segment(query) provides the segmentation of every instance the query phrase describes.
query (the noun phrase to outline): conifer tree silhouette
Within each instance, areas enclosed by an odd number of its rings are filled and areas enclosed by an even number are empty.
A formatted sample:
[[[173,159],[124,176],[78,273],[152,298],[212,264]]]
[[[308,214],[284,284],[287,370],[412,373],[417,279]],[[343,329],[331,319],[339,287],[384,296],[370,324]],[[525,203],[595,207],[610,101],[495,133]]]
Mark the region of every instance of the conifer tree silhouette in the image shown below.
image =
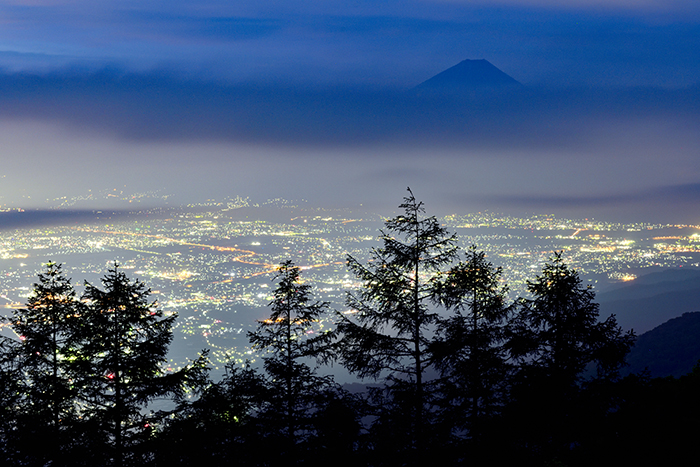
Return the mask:
[[[443,377],[441,381],[441,416],[444,423],[449,423],[454,432],[476,441],[480,436],[483,422],[497,413],[505,400],[510,367],[504,344],[508,333],[509,319],[513,307],[507,304],[507,287],[501,280],[502,270],[486,260],[485,253],[478,251],[473,245],[467,252],[465,259],[451,269],[441,282],[439,294],[441,300],[453,313],[439,323],[438,338],[432,349]]]
[[[264,368],[268,378],[270,408],[263,416],[268,418],[270,426],[279,425],[279,434],[285,447],[283,455],[298,454],[305,444],[316,434],[313,425],[313,416],[319,409],[321,396],[335,386],[331,378],[320,377],[309,364],[310,360],[326,358],[329,350],[327,344],[330,334],[312,334],[319,320],[328,309],[328,303],[314,300],[311,286],[301,281],[299,269],[290,259],[281,264],[275,277],[277,282],[271,307],[272,312],[269,318],[259,321],[256,331],[247,334],[254,348],[263,351]]]
[[[142,463],[138,451],[139,444],[153,433],[153,421],[141,411],[153,400],[160,397],[181,398],[188,389],[196,388],[206,381],[206,356],[201,356],[192,364],[173,373],[167,373],[164,368],[169,345],[172,340],[172,328],[176,315],[165,316],[155,302],[149,302],[150,290],[139,280],[132,281],[115,264],[102,279],[103,290],[87,283],[83,299],[88,303],[80,328],[80,346],[76,351],[75,356],[80,366],[77,380],[81,393],[84,416],[96,423],[111,448],[109,463],[118,467]]]
[[[514,382],[509,426],[515,430],[511,438],[523,440],[521,444],[530,446],[530,452],[542,456],[551,456],[539,461],[549,461],[560,456],[571,456],[572,446],[579,446],[605,415],[607,408],[603,403],[592,406],[587,389],[591,384],[614,380],[623,364],[625,356],[634,342],[634,335],[631,331],[626,333],[618,326],[614,316],[610,316],[604,321],[599,321],[599,306],[594,301],[595,294],[591,288],[584,286],[577,272],[565,263],[561,252],[557,252],[536,279],[527,283],[531,298],[522,299],[508,345],[510,353],[520,366]],[[602,397],[611,406],[610,397]]]
[[[21,338],[19,344],[13,346],[12,356],[19,371],[15,374],[19,399],[16,403],[19,408],[19,417],[16,435],[24,441],[20,448],[28,459],[33,459],[38,464],[52,462],[63,463],[73,436],[66,432],[77,429],[74,424],[77,416],[76,393],[72,383],[73,376],[70,355],[75,340],[74,336],[83,306],[77,300],[70,279],[65,276],[61,265],[49,261],[44,272],[40,273],[25,307],[14,311],[11,323],[13,331]],[[38,437],[45,438],[45,442],[37,446],[33,441]]]
[[[599,322],[599,305],[594,301],[595,293],[591,288],[583,285],[579,274],[565,263],[561,252],[557,252],[534,281],[528,281],[528,289],[532,297],[521,301],[521,308],[516,322],[517,328],[510,343],[511,353],[528,367],[536,370],[553,379],[562,388],[575,386],[580,381],[587,366],[594,364],[600,376],[613,376],[624,363],[624,358],[633,342],[633,333],[624,333],[618,325],[614,316],[610,316],[604,322]]]
[[[381,247],[372,249],[370,260],[365,265],[350,255],[347,260],[349,268],[363,283],[358,291],[348,293],[347,302],[353,313],[340,315],[338,351],[340,359],[349,370],[361,377],[377,378],[385,374],[388,378],[395,402],[402,401],[400,411],[407,414],[408,426],[394,426],[394,430],[407,430],[407,438],[400,442],[415,462],[415,453],[422,454],[425,445],[426,419],[429,414],[428,401],[431,395],[425,379],[426,372],[434,363],[431,345],[439,316],[435,306],[438,289],[438,274],[455,259],[457,254],[456,239],[433,217],[424,217],[424,208],[410,190],[400,206],[404,213],[386,221],[380,235]]]

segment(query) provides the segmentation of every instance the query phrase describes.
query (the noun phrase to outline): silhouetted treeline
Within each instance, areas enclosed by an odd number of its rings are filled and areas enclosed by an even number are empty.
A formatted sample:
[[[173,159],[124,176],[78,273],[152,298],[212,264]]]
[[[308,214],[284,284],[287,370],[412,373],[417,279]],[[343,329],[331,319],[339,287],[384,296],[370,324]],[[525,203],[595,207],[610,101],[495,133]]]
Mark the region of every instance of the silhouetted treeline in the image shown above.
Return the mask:
[[[681,464],[695,446],[700,418],[700,367],[682,378],[652,379],[643,374],[621,378],[619,372],[634,341],[633,332],[623,332],[612,315],[601,321],[593,293],[558,252],[527,285],[528,296],[509,303],[501,269],[493,266],[475,246],[461,252],[456,238],[425,211],[409,190],[400,215],[388,220],[367,263],[348,256],[348,266],[362,285],[348,292],[346,312],[334,311],[313,296],[313,289],[290,260],[279,266],[270,317],[259,322],[248,341],[262,354],[262,368],[229,364],[224,378],[213,382],[207,373],[206,351],[190,365],[176,372],[163,371],[175,315],[167,316],[151,301],[144,284],[128,279],[117,266],[107,272],[101,288],[88,284],[80,300],[58,264],[48,263],[24,309],[16,310],[8,323],[20,339],[2,339],[0,375],[0,461],[8,465],[74,465],[255,466],[344,464],[364,466],[457,465],[638,465]],[[364,392],[351,392],[318,371],[321,365],[338,364],[369,383]],[[172,401],[172,409],[153,412],[148,404],[160,398]]]

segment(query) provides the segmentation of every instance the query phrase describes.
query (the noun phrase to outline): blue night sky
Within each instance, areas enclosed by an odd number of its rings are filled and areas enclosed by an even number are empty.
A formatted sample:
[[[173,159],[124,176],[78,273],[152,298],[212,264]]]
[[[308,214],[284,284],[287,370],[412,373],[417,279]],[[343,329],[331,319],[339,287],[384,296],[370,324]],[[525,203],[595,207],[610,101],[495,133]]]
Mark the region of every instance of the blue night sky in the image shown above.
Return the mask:
[[[511,213],[539,212],[610,219],[700,221],[700,1],[573,0],[565,3],[545,0],[304,1],[95,1],[0,0],[0,207],[51,207],[58,198],[117,188],[132,192],[155,190],[181,202],[240,195],[263,199],[278,197],[309,200],[314,205],[355,206],[361,203],[380,210],[396,208],[407,185],[437,213],[488,209]],[[486,59],[524,85],[521,91],[476,100],[416,99],[408,90],[463,59]]]

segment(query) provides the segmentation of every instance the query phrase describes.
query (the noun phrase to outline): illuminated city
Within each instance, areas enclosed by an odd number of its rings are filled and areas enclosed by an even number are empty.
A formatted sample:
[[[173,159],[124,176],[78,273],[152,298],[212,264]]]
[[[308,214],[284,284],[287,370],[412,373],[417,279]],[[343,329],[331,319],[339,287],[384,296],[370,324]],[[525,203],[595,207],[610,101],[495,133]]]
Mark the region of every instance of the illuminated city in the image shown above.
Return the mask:
[[[151,295],[165,312],[179,314],[171,354],[172,368],[178,368],[200,349],[211,349],[211,362],[218,370],[231,359],[240,364],[257,359],[250,348],[245,334],[270,313],[267,307],[272,298],[274,270],[283,261],[289,259],[302,268],[302,277],[313,285],[317,299],[330,302],[332,308],[343,312],[346,291],[359,285],[344,265],[347,254],[365,260],[382,226],[382,216],[345,210],[323,210],[304,204],[279,199],[258,205],[243,197],[223,202],[212,202],[175,208],[144,210],[113,220],[0,231],[0,271],[3,277],[0,293],[5,316],[25,303],[41,266],[50,260],[62,264],[79,292],[85,281],[96,284],[114,261],[153,290]],[[533,279],[554,251],[564,250],[567,261],[598,291],[654,271],[671,268],[699,268],[700,225],[615,224],[586,219],[572,220],[542,215],[521,218],[490,213],[452,214],[441,220],[465,248],[475,243],[496,266],[501,266],[512,298],[524,295],[526,281]],[[332,325],[324,320],[319,328]]]

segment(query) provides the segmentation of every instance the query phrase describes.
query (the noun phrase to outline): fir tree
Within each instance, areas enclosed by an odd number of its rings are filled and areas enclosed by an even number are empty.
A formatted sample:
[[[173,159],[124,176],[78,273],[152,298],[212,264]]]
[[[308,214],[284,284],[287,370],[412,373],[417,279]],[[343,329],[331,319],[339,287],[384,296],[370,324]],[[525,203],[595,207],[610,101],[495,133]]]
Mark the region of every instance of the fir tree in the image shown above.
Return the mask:
[[[510,369],[504,344],[508,329],[508,319],[513,307],[507,305],[507,287],[501,282],[502,268],[496,268],[485,258],[485,252],[478,252],[473,245],[467,252],[466,259],[455,266],[446,274],[440,288],[440,298],[447,308],[455,313],[440,322],[438,333],[440,338],[433,347],[437,364],[443,377],[441,384],[443,421],[451,421],[452,428],[457,433],[473,439],[480,437],[483,423],[496,414],[505,400]]]
[[[394,429],[407,431],[408,439],[403,443],[409,452],[416,450],[422,453],[425,442],[425,419],[429,412],[427,404],[431,392],[426,390],[426,372],[434,363],[430,348],[439,318],[435,303],[438,291],[438,274],[456,258],[456,238],[440,225],[435,217],[424,217],[423,203],[417,201],[410,190],[400,207],[405,213],[387,220],[379,238],[383,246],[372,249],[370,261],[366,265],[348,255],[348,267],[364,283],[357,292],[348,294],[347,303],[353,313],[342,314],[338,329],[340,339],[338,346],[340,359],[350,371],[361,377],[377,378],[383,375],[388,376],[395,401],[403,401],[401,410],[409,417]]]
[[[28,391],[31,407],[45,414],[45,423],[58,428],[61,419],[73,412],[74,397],[70,384],[69,363],[66,358],[73,339],[73,331],[80,316],[80,303],[76,300],[75,292],[69,279],[63,274],[61,265],[49,262],[46,267],[46,271],[38,275],[38,282],[34,284],[34,289],[28,300],[26,307],[15,311],[12,328],[20,337],[21,343],[19,347],[22,366],[27,375]]]
[[[14,311],[12,321],[12,329],[20,338],[19,345],[12,345],[12,356],[16,363],[17,391],[20,396],[15,403],[19,409],[15,435],[27,460],[41,466],[50,461],[62,463],[73,440],[73,433],[66,433],[77,429],[75,424],[77,412],[76,395],[72,382],[73,377],[70,354],[75,342],[75,330],[81,315],[82,306],[77,300],[70,279],[64,275],[61,265],[49,261],[44,272],[40,273],[25,307]],[[45,438],[45,442],[37,446],[33,441],[38,437]]]
[[[542,273],[533,281],[528,281],[528,290],[532,297],[522,300],[514,334],[510,344],[512,354],[529,368],[535,369],[550,378],[563,388],[576,386],[580,382],[586,368],[593,364],[599,376],[614,377],[624,363],[624,358],[633,343],[634,337],[633,332],[623,333],[614,316],[610,316],[604,322],[599,322],[599,305],[594,301],[595,293],[589,286],[584,286],[577,272],[566,265],[559,251],[544,268]]]
[[[81,323],[80,337],[81,343],[75,354],[80,366],[80,375],[77,382],[80,387],[84,416],[103,430],[111,448],[110,463],[117,466],[140,463],[139,445],[153,433],[153,421],[143,412],[150,402],[159,397],[182,397],[189,388],[196,388],[205,381],[205,361],[203,355],[192,365],[173,373],[166,373],[164,367],[169,345],[172,339],[172,328],[176,315],[165,316],[155,302],[148,302],[150,291],[140,280],[131,281],[116,265],[102,279],[104,291],[88,283],[83,298],[87,303],[87,309]]]
[[[613,404],[609,383],[614,381],[634,340],[633,332],[624,333],[617,324],[614,315],[599,322],[599,309],[592,289],[583,285],[578,273],[566,265],[560,252],[556,254],[536,279],[527,283],[531,298],[522,300],[508,345],[512,356],[519,362],[520,368],[514,382],[513,399],[508,416],[508,427],[513,430],[507,437],[528,448],[522,455],[534,456],[533,463],[548,462],[575,458],[577,450],[604,420]]]
[[[260,321],[256,330],[248,335],[253,347],[266,352],[263,357],[265,371],[268,377],[270,405],[262,416],[269,418],[269,425],[279,425],[279,433],[286,452],[297,452],[303,444],[315,434],[312,421],[313,415],[319,408],[319,399],[323,392],[333,388],[332,379],[319,377],[308,364],[309,359],[322,359],[326,356],[328,335],[312,335],[317,324],[327,309],[327,303],[314,300],[310,285],[301,282],[299,269],[289,260],[281,264],[275,279],[277,283],[271,307],[272,312],[269,318]]]

